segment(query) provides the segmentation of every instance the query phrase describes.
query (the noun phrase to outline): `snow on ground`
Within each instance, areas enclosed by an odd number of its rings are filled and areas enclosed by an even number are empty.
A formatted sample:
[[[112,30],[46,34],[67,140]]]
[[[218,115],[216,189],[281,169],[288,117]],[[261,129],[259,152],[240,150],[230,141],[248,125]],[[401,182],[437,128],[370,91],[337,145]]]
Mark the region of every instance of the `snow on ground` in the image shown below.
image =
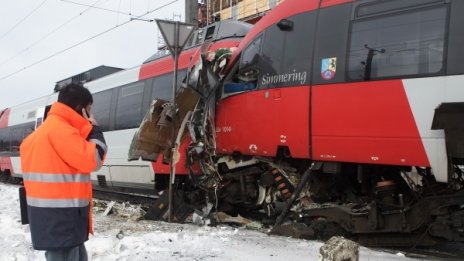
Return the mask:
[[[161,260],[165,261],[174,260],[254,260],[319,260],[319,247],[324,243],[319,242],[267,235],[259,232],[225,226],[211,227],[201,227],[189,224],[172,224],[163,222],[147,221],[134,221],[127,217],[111,215],[103,216],[101,211],[94,212],[94,229],[95,233],[86,244],[90,260],[100,261],[123,260]],[[0,184],[0,194],[2,198],[3,206],[0,210],[0,261],[45,260],[44,251],[36,251],[32,249],[29,227],[21,224],[20,217],[18,195],[18,186]],[[396,255],[360,247],[360,260],[410,260],[400,253]]]

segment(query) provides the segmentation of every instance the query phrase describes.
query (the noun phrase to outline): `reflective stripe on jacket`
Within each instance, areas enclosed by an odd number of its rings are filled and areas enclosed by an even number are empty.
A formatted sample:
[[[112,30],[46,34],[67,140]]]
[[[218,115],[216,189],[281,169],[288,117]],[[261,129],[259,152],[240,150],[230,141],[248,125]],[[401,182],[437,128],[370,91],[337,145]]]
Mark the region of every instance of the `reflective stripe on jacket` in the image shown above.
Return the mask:
[[[43,250],[53,250],[77,246],[88,240],[88,233],[92,233],[91,209],[92,193],[92,184],[90,178],[90,172],[96,170],[102,165],[102,161],[106,152],[106,145],[101,131],[98,135],[91,135],[96,129],[85,119],[71,108],[64,104],[56,102],[52,106],[44,123],[24,140],[20,147],[21,165],[28,206],[28,211],[32,241],[34,249]],[[92,136],[93,142],[88,140],[89,136]],[[100,138],[95,141],[94,136]]]

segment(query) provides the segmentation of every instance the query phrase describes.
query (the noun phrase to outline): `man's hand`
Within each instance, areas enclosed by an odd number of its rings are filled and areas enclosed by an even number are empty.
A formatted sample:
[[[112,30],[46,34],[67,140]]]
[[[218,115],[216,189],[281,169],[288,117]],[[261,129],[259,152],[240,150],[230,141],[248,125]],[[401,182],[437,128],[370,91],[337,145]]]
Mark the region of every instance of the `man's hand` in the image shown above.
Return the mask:
[[[82,108],[82,113],[83,117],[89,121],[92,125],[98,126],[98,123],[91,112],[87,113],[87,110],[84,108]]]

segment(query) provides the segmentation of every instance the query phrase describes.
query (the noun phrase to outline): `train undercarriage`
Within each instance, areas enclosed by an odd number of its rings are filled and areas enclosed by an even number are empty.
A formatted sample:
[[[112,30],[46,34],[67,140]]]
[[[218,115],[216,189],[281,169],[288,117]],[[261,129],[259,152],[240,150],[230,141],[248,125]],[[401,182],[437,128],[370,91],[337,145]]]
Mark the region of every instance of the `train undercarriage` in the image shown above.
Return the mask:
[[[364,245],[390,247],[428,246],[444,241],[464,241],[464,191],[460,189],[464,184],[462,178],[463,171],[462,166],[454,166],[454,173],[457,180],[456,187],[436,182],[429,169],[417,167],[412,168],[325,162],[283,161],[276,163],[265,158],[254,157],[242,160],[238,157],[219,160],[216,176],[206,176],[196,177],[196,184],[209,194],[208,198],[217,206],[217,210],[235,214],[239,211],[254,213],[254,218],[259,217],[263,223],[273,227],[273,231],[278,234],[325,240],[334,235],[341,235],[355,239]]]
[[[9,170],[3,170],[5,171],[0,170],[0,182],[5,183],[17,184],[21,184],[22,182],[22,178],[14,177],[11,174]]]

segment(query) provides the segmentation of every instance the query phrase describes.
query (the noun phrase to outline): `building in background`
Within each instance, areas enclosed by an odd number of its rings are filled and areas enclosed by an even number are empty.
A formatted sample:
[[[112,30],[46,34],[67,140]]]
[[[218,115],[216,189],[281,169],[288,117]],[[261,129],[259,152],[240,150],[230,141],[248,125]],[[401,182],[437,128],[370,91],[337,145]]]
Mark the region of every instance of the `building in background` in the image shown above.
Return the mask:
[[[205,9],[206,15],[209,19],[208,18],[208,23],[216,21],[231,19],[235,20],[239,20],[251,23],[255,23],[268,11],[284,0],[208,0],[204,0],[200,5],[199,10],[203,4],[204,5],[203,9]]]
[[[197,25],[199,21],[199,13],[200,5],[198,0],[185,0],[185,22],[188,23]]]

